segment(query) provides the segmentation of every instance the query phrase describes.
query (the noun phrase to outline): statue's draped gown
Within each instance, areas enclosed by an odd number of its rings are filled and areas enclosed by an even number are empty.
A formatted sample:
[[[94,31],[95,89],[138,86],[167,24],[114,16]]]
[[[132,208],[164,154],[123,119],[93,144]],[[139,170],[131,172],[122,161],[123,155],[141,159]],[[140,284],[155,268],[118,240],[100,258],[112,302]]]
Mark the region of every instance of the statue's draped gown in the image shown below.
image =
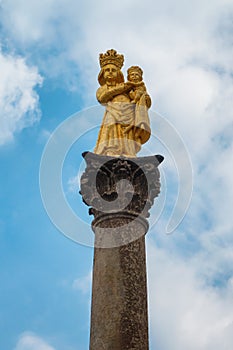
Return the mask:
[[[142,97],[139,103],[131,103],[129,96],[125,92],[117,95],[104,104],[100,101],[105,107],[105,111],[96,146],[94,152],[98,154],[105,155],[136,157],[136,153],[140,150],[142,144],[148,140],[150,136],[150,128],[148,114],[148,109],[142,95]],[[99,88],[97,92],[97,97],[102,91],[107,89],[106,85]],[[139,127],[143,124],[143,128]]]

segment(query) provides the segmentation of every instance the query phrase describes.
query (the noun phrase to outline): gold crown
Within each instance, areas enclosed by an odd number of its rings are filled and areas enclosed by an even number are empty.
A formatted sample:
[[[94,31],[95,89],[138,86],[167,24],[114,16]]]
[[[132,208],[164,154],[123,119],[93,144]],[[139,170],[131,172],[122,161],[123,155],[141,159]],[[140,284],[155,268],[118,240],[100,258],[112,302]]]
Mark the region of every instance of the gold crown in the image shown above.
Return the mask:
[[[106,65],[109,64],[113,64],[119,68],[120,69],[122,68],[124,61],[124,56],[120,54],[117,54],[117,51],[113,49],[109,49],[111,50],[107,50],[107,51],[104,55],[102,52],[99,56],[100,67],[102,68]]]

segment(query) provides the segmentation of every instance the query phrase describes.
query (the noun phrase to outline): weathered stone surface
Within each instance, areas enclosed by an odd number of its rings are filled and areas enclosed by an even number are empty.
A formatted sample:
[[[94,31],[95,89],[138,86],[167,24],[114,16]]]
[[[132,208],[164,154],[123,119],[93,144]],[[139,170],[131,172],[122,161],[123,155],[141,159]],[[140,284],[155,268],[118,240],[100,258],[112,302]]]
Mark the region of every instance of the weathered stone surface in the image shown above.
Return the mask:
[[[138,158],[114,158],[106,156],[101,156],[90,153],[84,153],[87,166],[81,180],[81,192],[84,202],[91,207],[89,212],[95,216],[92,225],[95,236],[95,243],[93,275],[91,321],[91,327],[90,350],[148,350],[148,323],[146,269],[145,244],[145,235],[148,229],[148,223],[146,219],[149,215],[149,210],[160,189],[158,165],[163,160],[163,156],[158,156]]]
[[[113,349],[117,350],[132,349],[144,350],[148,349],[148,331],[147,308],[147,295],[146,272],[145,249],[145,226],[137,222],[134,227],[125,226],[124,231],[125,235],[132,235],[136,229],[140,238],[127,244],[112,248],[95,248],[94,257],[92,294],[91,327],[91,335],[90,350],[103,349]],[[116,227],[124,222],[126,225],[130,218],[116,218],[111,220],[111,225]],[[95,226],[95,232],[96,238],[98,241],[99,230]],[[108,228],[110,222],[105,222]]]

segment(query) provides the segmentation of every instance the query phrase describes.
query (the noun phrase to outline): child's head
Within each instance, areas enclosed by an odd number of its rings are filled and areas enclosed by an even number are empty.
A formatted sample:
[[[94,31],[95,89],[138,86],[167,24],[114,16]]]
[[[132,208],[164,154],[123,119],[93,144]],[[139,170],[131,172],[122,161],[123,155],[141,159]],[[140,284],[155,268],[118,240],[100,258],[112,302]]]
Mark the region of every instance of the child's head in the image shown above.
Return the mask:
[[[141,82],[142,80],[143,71],[142,70],[139,66],[130,66],[132,67],[128,68],[127,73],[127,77],[128,81],[135,82]]]

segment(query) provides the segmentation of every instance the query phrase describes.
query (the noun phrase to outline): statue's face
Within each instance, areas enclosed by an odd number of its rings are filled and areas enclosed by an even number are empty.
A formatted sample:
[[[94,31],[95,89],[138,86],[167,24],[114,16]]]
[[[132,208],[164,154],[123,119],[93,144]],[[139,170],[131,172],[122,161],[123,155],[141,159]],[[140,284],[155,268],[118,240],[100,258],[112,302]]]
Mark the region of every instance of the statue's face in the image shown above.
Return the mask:
[[[133,82],[139,82],[143,79],[142,78],[141,74],[137,71],[131,71],[128,76],[128,79]]]
[[[117,78],[117,67],[115,65],[111,64],[107,64],[104,68],[104,78],[106,82],[116,82]]]

